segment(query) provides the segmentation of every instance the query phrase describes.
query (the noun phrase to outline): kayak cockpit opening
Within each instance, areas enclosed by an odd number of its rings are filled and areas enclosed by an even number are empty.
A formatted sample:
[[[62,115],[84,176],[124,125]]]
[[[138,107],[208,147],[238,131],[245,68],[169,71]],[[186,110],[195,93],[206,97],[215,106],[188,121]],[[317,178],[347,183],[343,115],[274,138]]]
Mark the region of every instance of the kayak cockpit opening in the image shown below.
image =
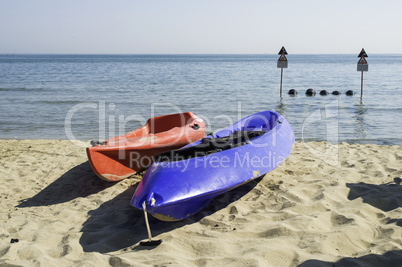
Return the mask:
[[[200,157],[226,150],[244,145],[249,141],[259,136],[263,135],[267,131],[237,131],[227,136],[221,137],[207,137],[203,138],[199,144],[185,148],[180,149],[166,152],[159,155],[155,157],[155,162],[166,162],[182,160],[191,159],[191,158]]]

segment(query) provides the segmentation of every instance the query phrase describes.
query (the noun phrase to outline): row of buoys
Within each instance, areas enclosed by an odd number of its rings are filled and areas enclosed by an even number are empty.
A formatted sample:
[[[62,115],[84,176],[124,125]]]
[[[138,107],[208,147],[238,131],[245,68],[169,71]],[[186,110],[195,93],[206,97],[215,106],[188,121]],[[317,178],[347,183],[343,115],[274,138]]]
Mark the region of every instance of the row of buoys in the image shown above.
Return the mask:
[[[337,95],[341,95],[341,92],[340,92],[336,90],[331,93],[325,90],[322,90],[318,93],[321,95],[330,95],[328,94]],[[312,96],[316,95],[316,93],[314,89],[310,88],[306,90],[305,94],[308,96]],[[298,94],[296,90],[294,89],[290,89],[288,92],[289,95],[296,95]],[[354,94],[353,90],[349,90],[344,93],[348,96],[353,96]]]

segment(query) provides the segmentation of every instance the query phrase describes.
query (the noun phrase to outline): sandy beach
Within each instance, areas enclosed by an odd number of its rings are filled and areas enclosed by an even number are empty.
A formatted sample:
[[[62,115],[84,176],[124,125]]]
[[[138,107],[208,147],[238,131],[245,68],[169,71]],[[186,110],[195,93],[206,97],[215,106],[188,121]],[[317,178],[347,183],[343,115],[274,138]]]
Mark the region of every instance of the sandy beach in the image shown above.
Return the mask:
[[[98,178],[92,171],[86,157],[85,149],[66,140],[0,140],[0,172],[2,182],[0,186],[0,224],[0,265],[8,266],[237,266],[330,266],[334,263],[351,266],[402,266],[402,167],[402,146],[391,146],[348,144],[333,145],[323,142],[296,142],[289,158],[278,168],[263,177],[218,197],[204,210],[191,218],[178,222],[162,222],[150,217],[150,224],[154,238],[163,240],[162,244],[154,248],[140,246],[139,242],[147,239],[143,212],[132,207],[129,202],[141,177],[140,175],[115,183],[106,182]]]

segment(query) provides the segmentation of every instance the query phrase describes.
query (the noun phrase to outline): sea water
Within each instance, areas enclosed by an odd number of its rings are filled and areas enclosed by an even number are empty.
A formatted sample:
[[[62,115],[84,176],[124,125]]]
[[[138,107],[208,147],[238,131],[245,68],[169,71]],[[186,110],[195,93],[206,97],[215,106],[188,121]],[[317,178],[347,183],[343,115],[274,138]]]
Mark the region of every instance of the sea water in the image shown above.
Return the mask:
[[[333,143],[348,142],[402,145],[402,55],[368,55],[369,71],[363,73],[363,96],[361,97],[361,72],[356,72],[357,55],[288,55],[288,68],[283,70],[283,92],[280,98],[280,82],[281,70],[276,67],[277,55],[12,55],[1,54],[0,62],[0,139],[76,139],[80,140],[105,139],[130,131],[143,125],[149,117],[173,113],[190,111],[205,120],[207,131],[216,131],[248,115],[264,110],[273,110],[282,114],[292,125],[297,140],[308,141],[329,141]],[[318,94],[321,89],[330,92],[337,90],[342,93],[338,96],[332,95],[322,96]],[[305,90],[313,88],[317,94],[311,97],[305,96]],[[287,94],[289,89],[297,89],[298,95],[293,97]],[[353,90],[356,94],[352,96],[345,96],[346,90]]]

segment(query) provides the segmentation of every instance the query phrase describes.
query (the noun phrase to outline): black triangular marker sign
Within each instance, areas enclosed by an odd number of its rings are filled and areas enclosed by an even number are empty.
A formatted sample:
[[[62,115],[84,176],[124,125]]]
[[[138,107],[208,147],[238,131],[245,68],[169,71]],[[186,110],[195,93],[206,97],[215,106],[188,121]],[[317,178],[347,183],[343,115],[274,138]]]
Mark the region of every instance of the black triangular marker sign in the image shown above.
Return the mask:
[[[283,54],[286,55],[288,54],[285,48],[284,47],[283,45],[282,47],[278,54],[279,55]]]
[[[363,57],[361,56],[365,57],[369,57],[368,56],[365,51],[364,48],[363,48],[359,54],[358,57]]]

